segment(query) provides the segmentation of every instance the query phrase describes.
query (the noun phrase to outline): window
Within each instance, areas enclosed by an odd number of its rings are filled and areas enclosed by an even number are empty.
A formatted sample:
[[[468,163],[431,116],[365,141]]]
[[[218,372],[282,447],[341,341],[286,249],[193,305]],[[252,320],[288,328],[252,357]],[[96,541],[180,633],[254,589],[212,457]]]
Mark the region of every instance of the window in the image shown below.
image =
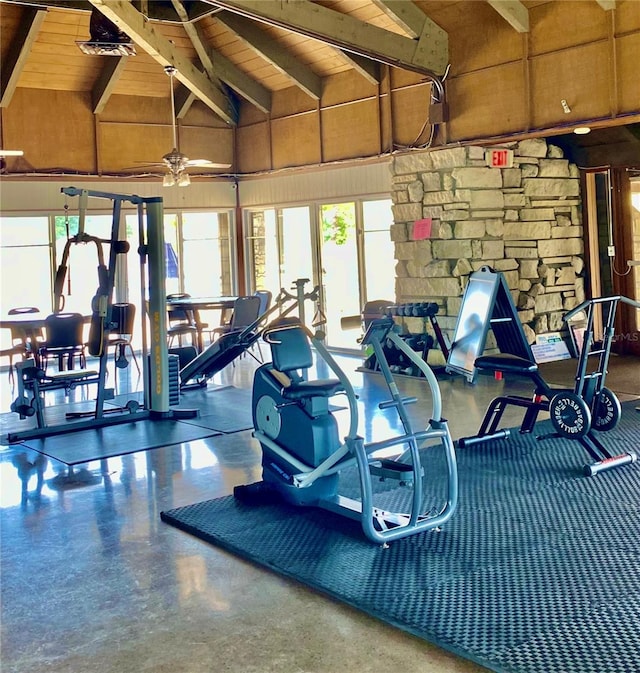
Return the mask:
[[[38,217],[0,217],[0,273],[2,310],[4,314],[12,307],[29,305],[38,307],[45,314],[51,312],[52,303],[51,266],[51,250],[49,232],[49,218],[45,216]]]
[[[270,290],[275,296],[282,287],[290,291],[295,281],[299,278],[313,279],[313,250],[311,232],[310,209],[306,206],[250,212],[247,229],[247,254],[250,285],[254,291],[259,289]]]

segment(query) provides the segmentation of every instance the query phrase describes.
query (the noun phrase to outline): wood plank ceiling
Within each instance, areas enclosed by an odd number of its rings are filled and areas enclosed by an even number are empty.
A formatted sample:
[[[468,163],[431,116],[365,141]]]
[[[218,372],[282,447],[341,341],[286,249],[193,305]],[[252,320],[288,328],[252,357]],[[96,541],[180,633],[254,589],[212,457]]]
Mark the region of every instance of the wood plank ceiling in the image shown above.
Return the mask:
[[[423,74],[437,82],[448,68],[447,30],[453,30],[461,0],[284,0],[273,2],[253,0],[0,0],[1,57],[0,108],[9,106],[16,87],[91,92],[94,113],[99,114],[113,94],[169,98],[167,80],[163,66],[172,65],[177,68],[177,117],[183,117],[197,97],[231,127],[238,122],[238,104],[249,104],[268,114],[274,92],[294,86],[312,98],[320,99],[323,78],[353,69],[374,83],[378,79],[380,62]],[[99,12],[133,40],[137,54],[135,58],[124,56],[92,57],[82,53],[76,42],[89,40],[91,12]],[[484,1],[519,33],[529,30],[529,10],[545,0],[480,0],[476,3],[464,3],[466,13]],[[594,0],[605,10],[615,7],[615,0]]]

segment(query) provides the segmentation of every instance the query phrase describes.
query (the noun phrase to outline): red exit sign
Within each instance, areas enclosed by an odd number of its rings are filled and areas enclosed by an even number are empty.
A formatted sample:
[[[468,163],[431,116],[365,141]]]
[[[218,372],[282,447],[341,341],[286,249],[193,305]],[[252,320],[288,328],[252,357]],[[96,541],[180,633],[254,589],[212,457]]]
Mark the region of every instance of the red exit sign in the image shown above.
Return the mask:
[[[505,149],[494,149],[485,151],[485,159],[488,166],[499,168],[508,168],[513,166],[513,160],[514,154],[513,150]]]

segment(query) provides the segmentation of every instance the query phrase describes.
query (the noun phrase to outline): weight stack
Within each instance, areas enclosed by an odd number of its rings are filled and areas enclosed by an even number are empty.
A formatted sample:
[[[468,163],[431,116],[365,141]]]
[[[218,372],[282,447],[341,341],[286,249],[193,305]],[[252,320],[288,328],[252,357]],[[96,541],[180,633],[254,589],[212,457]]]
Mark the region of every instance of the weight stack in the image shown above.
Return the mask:
[[[171,354],[168,355],[169,371],[169,406],[175,406],[180,404],[180,380],[179,376],[180,366],[179,356]]]
[[[179,375],[180,367],[179,356],[176,354],[168,354],[168,374],[169,396],[169,406],[175,406],[180,404],[180,380]],[[151,370],[150,361],[150,356],[148,356],[148,365],[149,379],[148,384],[150,390],[151,387],[150,374]]]

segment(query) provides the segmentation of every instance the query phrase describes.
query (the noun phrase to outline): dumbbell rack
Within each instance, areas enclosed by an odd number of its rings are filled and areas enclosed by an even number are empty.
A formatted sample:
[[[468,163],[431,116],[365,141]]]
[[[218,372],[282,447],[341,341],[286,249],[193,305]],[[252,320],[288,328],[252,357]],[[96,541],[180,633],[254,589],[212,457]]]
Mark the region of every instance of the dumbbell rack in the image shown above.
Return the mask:
[[[422,317],[423,333],[426,333],[427,321],[431,325],[438,344],[442,352],[445,359],[447,359],[449,354],[449,346],[436,318],[439,308],[437,303],[433,302],[415,302],[389,306],[385,314],[389,317]]]

